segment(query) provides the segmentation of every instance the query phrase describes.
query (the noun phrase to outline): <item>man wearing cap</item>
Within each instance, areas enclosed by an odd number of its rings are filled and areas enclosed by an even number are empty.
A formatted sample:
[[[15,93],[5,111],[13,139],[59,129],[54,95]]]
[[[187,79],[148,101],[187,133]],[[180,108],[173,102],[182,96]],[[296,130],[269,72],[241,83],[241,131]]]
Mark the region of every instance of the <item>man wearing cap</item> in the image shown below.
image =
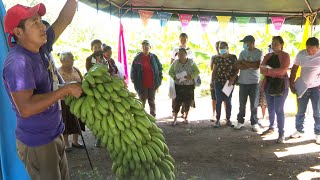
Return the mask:
[[[150,107],[150,114],[155,117],[156,116],[155,99],[155,94],[157,90],[161,84],[163,76],[162,75],[162,65],[156,55],[150,52],[150,44],[148,40],[142,40],[142,52],[138,53],[134,59],[131,68],[131,80],[138,95],[144,106],[147,99]]]
[[[57,77],[53,70],[53,66],[49,59],[49,54],[52,49],[53,44],[71,22],[75,13],[77,4],[77,0],[68,0],[56,20],[46,31],[46,26],[42,23],[41,18],[46,12],[45,6],[41,3],[33,7],[27,7],[18,4],[9,9],[4,18],[4,31],[9,34],[8,40],[11,47],[4,64],[3,69],[3,82],[10,99],[17,118],[16,136],[17,149],[19,158],[23,161],[31,179],[45,179],[49,180],[69,179],[68,167],[64,147],[64,143],[62,134],[64,130],[64,126],[57,101],[68,95],[79,97],[82,92],[81,85],[72,83],[64,86],[59,89],[55,89],[54,80]],[[10,40],[14,37],[14,43]]]
[[[253,131],[255,132],[259,131],[257,112],[258,103],[259,99],[259,84],[260,74],[259,70],[260,62],[262,58],[262,51],[256,48],[255,47],[255,40],[253,36],[249,35],[239,42],[243,42],[243,51],[239,54],[239,59],[236,64],[238,69],[240,69],[240,74],[238,78],[239,88],[239,112],[237,116],[238,123],[234,128],[240,130],[244,125],[244,120],[246,108],[247,99],[249,95],[250,103],[251,115],[250,119]]]

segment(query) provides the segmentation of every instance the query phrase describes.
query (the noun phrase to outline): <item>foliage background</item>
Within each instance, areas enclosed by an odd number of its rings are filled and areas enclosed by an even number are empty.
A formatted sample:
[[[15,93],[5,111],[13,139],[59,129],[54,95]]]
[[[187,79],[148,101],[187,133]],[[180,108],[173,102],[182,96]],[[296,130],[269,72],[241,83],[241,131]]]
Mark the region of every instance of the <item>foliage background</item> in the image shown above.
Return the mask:
[[[218,22],[212,21],[209,23],[207,32],[203,32],[199,22],[191,21],[186,32],[189,37],[189,47],[193,50],[201,72],[201,76],[203,83],[201,88],[197,88],[197,94],[202,95],[208,94],[210,75],[210,71],[209,67],[210,57],[216,53],[214,46],[216,41],[221,40],[228,42],[230,53],[238,55],[242,49],[242,43],[238,42],[246,35],[252,34],[256,39],[256,47],[262,50],[266,53],[269,45],[271,42],[272,35],[281,35],[285,42],[284,50],[291,55],[291,61],[293,61],[295,55],[299,50],[300,43],[302,39],[303,26],[293,26],[285,24],[279,32],[276,32],[272,24],[269,25],[270,34],[266,34],[266,25],[248,24],[244,27],[240,27],[235,23],[230,22],[226,30],[220,30]],[[117,60],[117,55],[119,28],[119,19],[102,12],[98,12],[94,9],[90,8],[79,2],[78,10],[73,21],[55,44],[53,52],[55,56],[56,61],[59,67],[59,58],[56,54],[63,50],[69,50],[73,52],[76,60],[75,65],[85,74],[85,58],[91,54],[90,43],[93,39],[99,39],[113,48],[113,58]],[[161,28],[159,20],[155,19],[151,19],[147,27],[143,27],[140,19],[135,19],[127,18],[122,20],[125,32],[124,34],[125,38],[129,67],[134,57],[140,50],[141,46],[140,44],[143,39],[148,39],[151,43],[152,49],[150,50],[158,56],[162,63],[164,68],[164,84],[167,83],[171,49],[179,45],[179,34],[183,31],[179,21],[169,21],[166,27]],[[44,3],[47,8],[47,14],[42,18],[51,23],[56,19],[66,0],[13,0],[3,0],[6,9],[18,3],[25,5],[34,5],[40,2]],[[167,91],[167,86],[163,85],[160,90],[165,98]],[[314,36],[319,37],[320,33],[319,28],[314,28]],[[154,16],[157,16],[155,12]]]

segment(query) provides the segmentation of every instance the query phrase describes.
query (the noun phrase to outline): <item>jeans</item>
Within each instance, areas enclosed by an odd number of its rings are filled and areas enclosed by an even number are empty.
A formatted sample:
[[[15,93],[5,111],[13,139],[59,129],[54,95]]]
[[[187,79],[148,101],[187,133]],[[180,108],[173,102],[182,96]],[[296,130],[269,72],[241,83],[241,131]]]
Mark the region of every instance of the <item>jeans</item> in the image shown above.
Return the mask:
[[[226,101],[226,119],[229,120],[230,120],[231,114],[232,104],[231,106],[231,101],[233,90],[228,97],[222,91],[224,85],[219,84],[217,81],[213,82],[215,83],[216,99],[216,119],[219,120],[220,120],[221,112],[221,107],[222,101]]]
[[[246,105],[248,97],[248,95],[250,100],[251,118],[250,116],[251,125],[254,125],[258,123],[257,110],[258,105],[259,101],[259,84],[240,84],[239,87],[239,112],[237,116],[237,119],[239,123],[243,124],[244,122],[245,113],[246,109]]]
[[[284,93],[282,96],[270,96],[269,91],[269,83],[266,84],[265,92],[268,108],[269,117],[269,121],[270,123],[269,128],[273,128],[274,124],[275,116],[276,114],[277,118],[278,132],[281,134],[285,133],[284,132],[284,122],[285,118],[284,111],[284,104],[286,99],[288,95],[288,87],[285,88]]]
[[[307,89],[307,90],[302,97],[297,99],[298,105],[298,111],[296,115],[296,130],[303,133],[304,129],[303,125],[304,123],[306,109],[310,98],[312,105],[313,111],[313,115],[315,122],[314,126],[314,130],[315,134],[320,135],[320,88],[318,87],[314,87],[316,88],[311,88]]]
[[[138,94],[139,96],[139,98],[142,102],[144,107],[145,107],[146,101],[147,99],[148,101],[148,102],[150,109],[150,114],[155,117],[156,115],[155,98],[155,94],[156,90],[153,88],[149,88],[147,89],[142,89],[140,93]]]

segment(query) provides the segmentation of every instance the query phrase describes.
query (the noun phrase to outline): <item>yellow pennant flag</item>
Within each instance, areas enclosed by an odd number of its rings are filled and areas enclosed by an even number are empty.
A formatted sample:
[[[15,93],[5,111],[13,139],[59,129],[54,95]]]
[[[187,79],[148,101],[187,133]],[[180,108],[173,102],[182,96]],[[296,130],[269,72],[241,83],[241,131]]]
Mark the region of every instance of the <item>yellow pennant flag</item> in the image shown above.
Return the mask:
[[[231,18],[231,16],[216,16],[219,23],[220,27],[222,30],[226,30],[226,29]]]
[[[310,27],[311,25],[311,18],[313,17],[309,16],[306,18],[306,22],[304,27],[302,41],[299,49],[302,50],[306,48],[306,42],[309,37],[310,37],[311,31]]]
[[[266,23],[266,34],[267,34],[271,33],[269,31],[269,25],[270,24]]]

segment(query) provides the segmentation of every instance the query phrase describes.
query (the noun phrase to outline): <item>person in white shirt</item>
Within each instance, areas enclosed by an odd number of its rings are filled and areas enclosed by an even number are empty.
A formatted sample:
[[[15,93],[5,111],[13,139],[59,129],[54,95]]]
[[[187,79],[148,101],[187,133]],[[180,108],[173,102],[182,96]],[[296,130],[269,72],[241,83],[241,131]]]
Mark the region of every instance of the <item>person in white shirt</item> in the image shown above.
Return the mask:
[[[291,70],[290,81],[290,88],[292,93],[296,93],[299,87],[295,83],[297,71],[300,65],[301,69],[301,73],[299,78],[302,78],[308,89],[304,93],[300,98],[297,98],[298,110],[296,117],[296,131],[289,137],[294,138],[298,138],[303,136],[304,130],[303,124],[304,124],[306,109],[310,98],[312,104],[314,121],[315,121],[314,128],[316,143],[320,145],[320,80],[320,54],[319,41],[316,37],[312,37],[307,40],[306,45],[306,49],[299,52],[296,57],[294,64]]]

